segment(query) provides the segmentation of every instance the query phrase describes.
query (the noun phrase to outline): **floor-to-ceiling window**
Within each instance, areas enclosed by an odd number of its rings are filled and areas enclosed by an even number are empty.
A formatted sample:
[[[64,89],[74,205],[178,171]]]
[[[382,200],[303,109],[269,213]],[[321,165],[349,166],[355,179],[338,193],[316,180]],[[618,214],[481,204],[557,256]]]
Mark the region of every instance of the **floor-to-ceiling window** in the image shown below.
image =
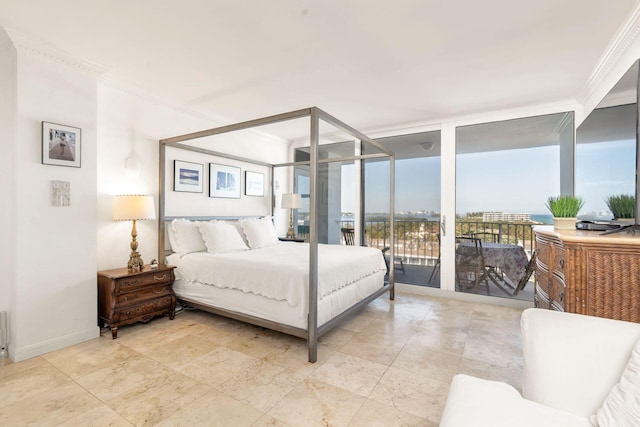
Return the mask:
[[[611,220],[614,216],[606,202],[609,197],[624,195],[631,198],[635,197],[636,187],[636,129],[638,117],[637,102],[638,62],[636,61],[596,108],[585,119],[576,130],[576,194],[580,195],[585,201],[582,218],[592,220]]]
[[[394,136],[375,140],[395,153],[395,186],[394,190],[395,220],[394,268],[396,282],[414,285],[440,287],[440,236],[439,232],[440,214],[440,177],[441,173],[440,154],[441,135],[439,130],[413,134]],[[382,248],[390,246],[388,218],[390,190],[389,185],[389,161],[367,160],[364,169],[365,176],[364,185],[366,237],[370,245]]]
[[[573,194],[573,166],[574,116],[572,112],[547,115],[458,127],[456,133],[456,290],[494,296],[533,300],[533,280],[521,281],[534,250],[533,224],[550,223],[552,218],[544,205],[549,195]]]

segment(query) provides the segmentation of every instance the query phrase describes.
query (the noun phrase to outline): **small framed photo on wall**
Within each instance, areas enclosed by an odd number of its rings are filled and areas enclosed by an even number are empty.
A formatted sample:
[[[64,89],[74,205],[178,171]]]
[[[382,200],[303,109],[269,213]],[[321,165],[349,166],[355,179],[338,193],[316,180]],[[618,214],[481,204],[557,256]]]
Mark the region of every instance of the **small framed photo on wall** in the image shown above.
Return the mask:
[[[209,163],[210,171],[209,180],[210,180],[209,193],[209,197],[230,198],[241,198],[241,171],[240,167],[236,167],[211,163]]]
[[[203,193],[203,181],[204,165],[202,164],[187,162],[178,160],[174,160],[174,191],[179,192],[184,192]]]
[[[255,196],[264,197],[264,174],[256,172],[249,171],[245,171],[245,196]]]
[[[81,129],[69,126],[51,123],[42,121],[42,164],[74,167],[81,168]]]

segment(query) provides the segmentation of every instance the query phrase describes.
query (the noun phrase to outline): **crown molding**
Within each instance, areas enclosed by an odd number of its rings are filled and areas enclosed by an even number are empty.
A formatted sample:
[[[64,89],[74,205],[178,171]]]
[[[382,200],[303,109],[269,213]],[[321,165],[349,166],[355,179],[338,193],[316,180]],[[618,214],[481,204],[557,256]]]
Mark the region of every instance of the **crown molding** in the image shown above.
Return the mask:
[[[11,39],[5,28],[1,27],[0,28],[0,52],[8,52],[15,51],[15,47],[12,40]]]
[[[45,59],[67,65],[73,67],[82,71],[97,75],[104,73],[108,68],[102,65],[86,60],[79,59],[62,50],[55,47],[47,43],[43,40],[34,36],[21,33],[11,29],[5,28],[4,29],[13,44],[18,51],[41,57]]]
[[[584,87],[582,99],[584,103],[593,96],[601,84],[618,63],[620,59],[640,33],[640,3],[637,3],[628,18],[618,30],[605,51],[598,61],[591,74],[587,80]]]

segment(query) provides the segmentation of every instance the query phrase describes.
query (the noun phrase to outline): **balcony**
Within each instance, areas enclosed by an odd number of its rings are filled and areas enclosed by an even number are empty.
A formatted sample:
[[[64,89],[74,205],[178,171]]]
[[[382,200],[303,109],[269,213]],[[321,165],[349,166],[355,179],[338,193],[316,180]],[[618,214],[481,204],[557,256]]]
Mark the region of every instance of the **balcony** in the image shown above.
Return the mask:
[[[416,219],[400,219],[395,221],[395,243],[394,247],[397,267],[401,259],[404,267],[404,273],[396,268],[396,282],[400,283],[438,288],[440,287],[439,261],[440,247],[439,235],[440,225],[439,221]],[[512,223],[506,222],[460,221],[456,223],[456,235],[472,235],[480,238],[483,242],[505,243],[522,246],[529,260],[534,250],[534,240],[532,227],[537,224],[525,222]],[[390,246],[389,232],[390,228],[388,220],[368,220],[365,224],[366,245],[382,249]],[[495,296],[533,301],[534,278],[533,274],[522,291],[515,295],[506,293],[490,282],[490,295]],[[340,227],[353,227],[353,221],[340,221]],[[304,237],[308,227],[299,227],[299,236]]]

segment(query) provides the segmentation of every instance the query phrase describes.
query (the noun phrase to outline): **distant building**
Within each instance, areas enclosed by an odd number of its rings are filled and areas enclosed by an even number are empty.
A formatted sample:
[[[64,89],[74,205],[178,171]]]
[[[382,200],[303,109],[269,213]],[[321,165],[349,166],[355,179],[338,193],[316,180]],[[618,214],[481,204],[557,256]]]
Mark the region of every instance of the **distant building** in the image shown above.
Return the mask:
[[[531,215],[527,213],[516,213],[494,212],[484,212],[483,215],[483,222],[488,222],[503,221],[507,222],[526,221],[531,221]]]

